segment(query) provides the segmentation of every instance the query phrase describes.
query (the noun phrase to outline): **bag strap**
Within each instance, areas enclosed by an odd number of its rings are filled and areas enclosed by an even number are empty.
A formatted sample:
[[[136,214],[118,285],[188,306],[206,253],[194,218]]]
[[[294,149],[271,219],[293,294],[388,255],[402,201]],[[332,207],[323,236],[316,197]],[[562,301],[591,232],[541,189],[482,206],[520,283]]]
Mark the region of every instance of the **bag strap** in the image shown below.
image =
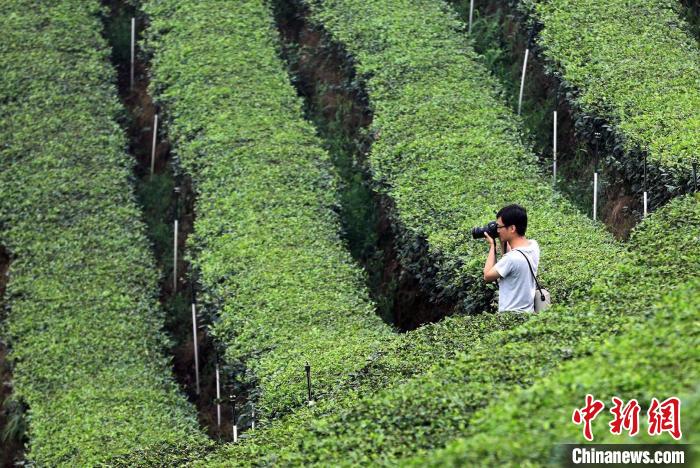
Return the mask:
[[[539,291],[541,296],[541,300],[544,301],[545,297],[544,293],[543,293],[533,269],[527,256],[525,253],[518,249],[512,249],[521,253],[525,258],[527,262],[532,275],[535,281],[536,285],[536,287]]]

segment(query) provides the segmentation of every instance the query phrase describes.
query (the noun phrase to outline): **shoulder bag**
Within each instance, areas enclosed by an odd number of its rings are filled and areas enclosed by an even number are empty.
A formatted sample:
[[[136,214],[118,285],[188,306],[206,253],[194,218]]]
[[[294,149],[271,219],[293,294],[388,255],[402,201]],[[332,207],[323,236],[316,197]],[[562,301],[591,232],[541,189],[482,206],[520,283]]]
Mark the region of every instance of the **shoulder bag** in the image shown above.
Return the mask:
[[[540,287],[539,283],[532,267],[528,258],[526,254],[520,250],[514,249],[521,253],[525,258],[527,262],[532,275],[535,281],[537,290],[534,297],[534,311],[539,312],[548,309],[551,305],[551,296],[548,290]]]

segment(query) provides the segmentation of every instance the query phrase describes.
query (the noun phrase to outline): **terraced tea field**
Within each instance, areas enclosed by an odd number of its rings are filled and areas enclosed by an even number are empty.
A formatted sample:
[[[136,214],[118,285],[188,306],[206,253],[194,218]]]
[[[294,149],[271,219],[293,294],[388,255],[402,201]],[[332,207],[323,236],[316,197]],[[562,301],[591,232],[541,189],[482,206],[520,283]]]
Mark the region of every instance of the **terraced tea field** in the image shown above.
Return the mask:
[[[3,466],[557,466],[574,457],[565,444],[647,444],[697,460],[700,357],[700,195],[696,189],[700,154],[700,57],[694,1],[444,0],[60,0],[53,2],[8,0],[0,20],[0,315],[0,432]],[[552,295],[552,306],[539,312],[498,311],[499,284],[486,281],[488,244],[471,233],[513,202],[528,210],[526,239],[535,239],[542,250],[536,277]],[[634,405],[610,428],[615,398]],[[519,230],[502,216],[497,232]]]

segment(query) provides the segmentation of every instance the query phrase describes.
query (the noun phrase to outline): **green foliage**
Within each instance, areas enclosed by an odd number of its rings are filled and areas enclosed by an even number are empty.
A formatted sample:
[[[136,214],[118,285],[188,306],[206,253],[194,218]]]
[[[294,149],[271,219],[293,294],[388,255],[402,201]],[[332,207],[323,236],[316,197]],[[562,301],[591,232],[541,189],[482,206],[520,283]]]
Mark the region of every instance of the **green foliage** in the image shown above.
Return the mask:
[[[312,126],[302,118],[302,106],[276,53],[276,32],[272,29],[270,9],[257,1],[149,1],[145,8],[151,19],[146,45],[153,53],[153,93],[169,114],[169,132],[177,158],[185,171],[190,174],[197,194],[195,232],[188,240],[202,292],[199,298],[214,322],[211,334],[225,346],[228,364],[247,366],[248,374],[238,377],[258,384],[262,393],[255,409],[265,418],[276,417],[306,404],[305,362],[310,362],[315,399],[323,399],[351,373],[359,370],[376,347],[395,336],[376,314],[365,286],[363,273],[351,258],[339,236],[337,185],[328,153],[323,150]]]
[[[566,360],[590,353],[605,337],[621,332],[638,318],[650,314],[649,306],[661,296],[657,284],[678,284],[700,264],[700,260],[690,247],[696,243],[700,226],[693,225],[682,231],[675,229],[679,219],[699,220],[697,201],[683,198],[650,217],[633,239],[631,252],[621,252],[536,177],[533,160],[517,141],[516,120],[495,99],[485,72],[471,60],[471,52],[457,41],[448,15],[432,2],[310,2],[312,17],[344,44],[355,59],[359,73],[365,78],[375,117],[373,130],[378,137],[369,160],[375,179],[381,181],[398,206],[398,221],[415,227],[413,233],[427,232],[428,244],[468,249],[452,223],[462,218],[461,233],[499,204],[490,199],[508,195],[531,201],[539,223],[552,223],[534,236],[551,249],[558,262],[547,274],[562,301],[549,312],[533,317],[523,326],[477,335],[468,352],[438,355],[429,371],[394,364],[393,374],[381,371],[335,399],[274,422],[241,445],[225,447],[207,461],[211,464],[276,464],[359,464],[387,462],[412,454],[416,448],[434,448],[459,435],[468,424],[473,413],[512,385],[527,386]],[[478,276],[482,256],[470,255],[471,264],[444,263],[471,280]],[[450,325],[457,335],[474,324],[466,317],[456,317]],[[691,253],[682,259],[675,255],[676,249]],[[580,292],[590,287],[589,300]],[[449,261],[446,247],[439,254]],[[677,273],[669,281],[669,269]],[[436,341],[449,345],[449,338]]]
[[[485,0],[475,2],[472,29],[469,40],[480,59],[502,86],[505,99],[512,109],[517,109],[522,75],[523,54],[527,43],[527,31],[518,27],[517,16],[506,2],[497,3]],[[559,145],[557,172],[559,181],[556,186],[581,211],[592,216],[593,197],[592,192],[592,182],[594,166],[591,156],[593,125],[600,123],[583,115],[574,116],[576,132],[584,138],[567,139],[566,134],[562,135],[561,120],[559,124],[559,142],[566,141],[566,146]],[[554,81],[540,74],[545,71],[533,65],[535,58],[531,56],[524,87],[521,118],[524,132],[532,143],[532,149],[539,157],[540,165],[551,174],[553,145],[552,139],[553,115],[559,91]],[[658,194],[667,192],[664,179],[654,185],[651,172],[649,176],[650,206],[654,207],[663,203]],[[605,194],[605,185],[612,182],[613,174],[607,170],[614,162],[606,159],[605,164],[600,166],[599,183],[600,193]],[[468,20],[471,0],[449,0],[464,22]],[[600,144],[600,153],[611,159],[614,151]],[[633,168],[636,179],[641,179],[638,165]],[[643,190],[641,182],[638,187]]]
[[[629,250],[609,262],[609,268],[598,277],[587,294],[588,298],[572,305],[555,305],[550,310],[531,317],[522,325],[491,332],[471,341],[466,352],[458,351],[447,360],[439,360],[426,372],[391,382],[376,379],[376,387],[354,389],[331,405],[299,412],[286,420],[278,421],[242,444],[222,448],[209,458],[205,464],[225,465],[234,459],[237,465],[264,464],[306,465],[399,464],[399,459],[442,446],[464,433],[471,423],[474,413],[499,397],[520,387],[527,387],[550,374],[563,363],[593,354],[607,338],[624,332],[653,317],[660,309],[654,306],[670,291],[682,288],[700,270],[700,253],[694,248],[700,237],[700,197],[689,196],[673,201],[647,218],[633,233]],[[458,334],[460,328],[474,326],[470,316],[455,317],[448,328]],[[697,360],[696,348],[682,334],[679,340],[685,344],[677,353]],[[686,312],[681,298],[677,300],[683,317],[695,310],[690,303]],[[690,329],[687,336],[696,336],[697,332]]]
[[[248,438],[244,444],[224,446],[202,464],[226,464],[235,459],[243,465],[260,462],[267,463],[300,463],[299,458],[289,446],[297,444],[304,445],[309,437],[316,437],[307,430],[320,418],[322,427],[338,413],[344,413],[361,404],[371,395],[384,388],[391,389],[425,372],[438,363],[447,364],[457,356],[465,353],[487,334],[497,330],[503,330],[522,324],[528,317],[522,314],[479,314],[447,317],[443,320],[400,335],[370,356],[365,367],[351,375],[349,379],[336,389],[333,396],[310,408],[303,408],[282,418],[272,421],[261,430],[247,433]],[[328,449],[315,445],[312,453],[306,454],[316,460],[323,460],[334,452],[332,440]],[[361,438],[366,436],[364,428],[356,435]]]
[[[652,308],[653,318],[634,323],[628,332],[607,341],[592,355],[568,362],[556,372],[524,390],[503,394],[502,399],[476,413],[463,438],[436,452],[431,452],[410,461],[416,466],[469,466],[473,465],[512,466],[554,464],[558,461],[557,444],[586,442],[579,427],[570,422],[572,410],[583,405],[585,395],[589,393],[606,404],[606,409],[593,423],[594,443],[675,443],[668,434],[651,437],[646,432],[645,415],[652,396],[662,400],[668,397],[689,395],[697,384],[700,371],[700,329],[697,320],[700,307],[700,278],[694,277],[689,283],[670,290],[661,301]],[[607,424],[610,420],[609,409],[613,395],[627,401],[635,397],[642,407],[640,413],[640,433],[634,438],[610,434]],[[697,426],[685,418],[687,411],[698,412],[698,402],[681,398],[681,442],[697,444]]]
[[[26,409],[19,401],[10,398],[3,400],[0,412],[4,419],[4,424],[0,431],[0,439],[5,447],[12,447],[12,444],[23,440],[27,432],[27,422],[25,417]],[[0,451],[0,455],[4,455],[4,449]]]
[[[0,133],[3,143],[0,149],[0,241],[11,251],[13,259],[5,297],[9,311],[4,333],[10,343],[13,366],[13,397],[28,405],[29,442],[27,458],[43,466],[89,466],[149,444],[177,441],[197,446],[204,442],[193,411],[171,380],[170,362],[162,353],[166,340],[161,330],[163,317],[157,302],[157,276],[130,183],[132,163],[124,153],[125,139],[114,118],[120,113],[105,41],[100,35],[99,1],[40,2],[15,0],[5,3],[0,23],[4,36],[0,50]]]
[[[133,451],[128,454],[115,457],[107,461],[105,465],[116,468],[151,467],[157,466],[162,467],[168,467],[183,466],[203,458],[210,446],[188,444],[184,441],[175,441],[170,443],[159,443]]]
[[[343,120],[352,117],[350,106],[346,103],[339,104],[333,117],[325,116],[322,97],[324,91],[317,91],[316,95],[307,100],[307,112],[329,154],[338,175],[338,194],[341,207],[341,218],[344,238],[353,257],[363,266],[368,275],[368,286],[377,305],[377,312],[388,324],[393,322],[391,305],[392,293],[381,293],[384,262],[383,257],[384,253],[379,247],[379,239],[380,220],[378,209],[379,201],[375,200],[368,175],[357,156],[360,145],[355,135],[349,133]]]
[[[130,61],[131,31],[131,19],[133,16],[133,9],[126,5],[129,2],[124,2],[123,8],[113,7],[109,15],[110,20],[105,22],[104,35],[108,42],[112,47],[110,52],[112,62],[118,64],[124,64],[129,65]],[[113,4],[122,2],[113,1],[109,2],[103,2]]]
[[[688,31],[687,25],[679,16],[679,4],[671,0],[636,0],[621,2],[598,0],[562,0],[554,1],[522,0],[519,7],[539,29],[538,43],[552,73],[559,75],[569,87],[577,91],[570,96],[583,112],[607,119],[623,137],[627,151],[649,147],[649,159],[674,174],[687,176],[690,172],[690,162],[700,152],[700,117],[697,110],[700,106],[700,50]]]
[[[371,131],[375,138],[369,157],[369,167],[378,189],[384,191],[395,204],[393,219],[398,235],[398,256],[404,267],[415,274],[423,288],[438,299],[459,300],[458,310],[479,312],[488,306],[488,290],[481,279],[485,250],[484,243],[471,240],[470,229],[493,219],[494,212],[506,204],[516,202],[528,208],[530,219],[528,235],[545,247],[540,271],[544,284],[551,288],[558,302],[567,302],[577,290],[584,290],[605,267],[606,259],[617,255],[618,248],[604,231],[576,210],[539,175],[535,156],[522,144],[519,133],[520,122],[500,99],[498,86],[457,30],[464,27],[444,4],[427,1],[344,1],[308,2],[311,21],[321,26],[347,49],[366,88],[374,114]]]
[[[571,122],[560,112],[559,142],[559,160],[556,172],[560,175],[557,187],[584,212],[590,215],[592,211],[592,178],[596,166],[593,156],[595,148],[599,148],[600,159],[598,185],[605,219],[614,203],[625,202],[617,190],[634,199],[631,206],[640,205],[631,212],[625,210],[630,216],[628,222],[642,217],[641,206],[642,194],[646,189],[651,210],[692,189],[686,165],[685,174],[675,174],[652,158],[646,168],[645,181],[644,149],[628,144],[628,137],[613,126],[608,115],[591,114],[591,109],[582,109],[576,98],[580,92],[566,81],[561,82],[561,71],[547,62],[536,42],[529,45],[529,36],[536,36],[540,27],[517,10],[518,1],[498,2],[483,0],[476,2],[472,34],[468,38],[488,68],[504,86],[507,100],[514,109],[517,105],[521,79],[524,48],[529,46],[531,53],[523,97],[522,118],[526,133],[532,139],[534,151],[540,155],[540,163],[551,172],[553,112],[557,96],[566,102],[563,108],[571,110]],[[461,18],[468,18],[470,0],[451,0]],[[631,226],[609,225],[611,231],[624,235]],[[596,143],[594,132],[601,132],[600,141]]]

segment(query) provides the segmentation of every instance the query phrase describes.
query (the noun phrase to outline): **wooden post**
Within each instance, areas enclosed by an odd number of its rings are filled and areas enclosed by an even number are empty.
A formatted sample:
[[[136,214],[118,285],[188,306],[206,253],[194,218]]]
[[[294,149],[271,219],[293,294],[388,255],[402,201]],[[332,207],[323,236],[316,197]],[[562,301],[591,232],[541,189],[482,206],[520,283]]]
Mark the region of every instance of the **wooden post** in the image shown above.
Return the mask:
[[[557,166],[557,109],[553,113],[553,184],[556,184]]]
[[[470,0],[469,20],[468,33],[469,34],[471,35],[472,30],[473,16],[474,4],[474,0]]]
[[[598,182],[598,173],[597,171],[599,155],[598,157],[599,145],[599,141],[601,134],[598,132],[594,132],[595,143],[594,162],[594,177],[593,200],[593,221],[597,220],[597,200],[598,192],[597,188]]]
[[[177,286],[178,280],[177,276],[178,246],[178,221],[177,218],[174,222],[174,244],[173,267],[173,293],[177,293]]]
[[[518,110],[518,115],[522,114],[521,113],[522,104],[524,89],[525,80],[527,63],[529,54],[529,50],[530,49],[526,48],[525,53],[522,71],[520,91],[519,95]]]
[[[312,404],[313,403],[311,387],[310,368],[311,370],[309,363],[307,362],[305,366],[305,369],[307,381],[308,400],[308,404]]]
[[[133,90],[135,78],[135,39],[136,33],[135,18],[131,18],[131,30],[130,59],[130,90]]]
[[[197,331],[196,316],[196,310],[195,305],[196,304],[192,303],[192,318],[193,338],[194,352],[195,366],[196,388],[196,394],[199,395],[200,393],[199,370],[198,353]]]
[[[152,146],[151,169],[151,177],[154,173],[155,163],[155,158],[157,142],[158,119],[158,114],[155,114],[154,118],[153,133]]]

